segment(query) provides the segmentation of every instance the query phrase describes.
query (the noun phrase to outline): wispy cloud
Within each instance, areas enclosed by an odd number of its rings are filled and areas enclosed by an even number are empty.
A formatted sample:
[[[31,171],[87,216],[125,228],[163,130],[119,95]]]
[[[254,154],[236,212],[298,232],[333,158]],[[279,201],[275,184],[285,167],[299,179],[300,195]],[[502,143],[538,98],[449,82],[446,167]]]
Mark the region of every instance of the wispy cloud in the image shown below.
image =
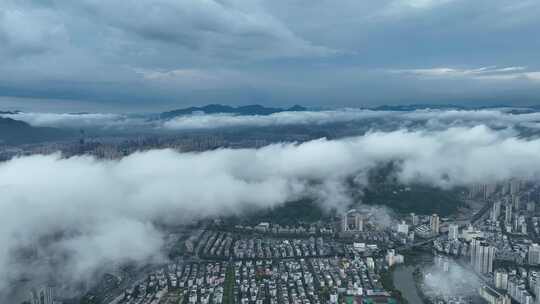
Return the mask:
[[[536,71],[529,71],[527,67],[519,66],[500,67],[494,66],[486,66],[488,67],[472,68],[469,69],[465,68],[439,67],[415,69],[392,69],[386,70],[391,73],[407,75],[425,78],[462,78],[482,80],[510,80],[525,79],[533,81],[537,81],[540,80],[540,72]]]
[[[135,69],[136,72],[142,75],[144,79],[153,80],[175,80],[187,78],[196,81],[202,81],[215,80],[217,77],[210,74],[200,69],[177,69],[165,71],[159,70]]]

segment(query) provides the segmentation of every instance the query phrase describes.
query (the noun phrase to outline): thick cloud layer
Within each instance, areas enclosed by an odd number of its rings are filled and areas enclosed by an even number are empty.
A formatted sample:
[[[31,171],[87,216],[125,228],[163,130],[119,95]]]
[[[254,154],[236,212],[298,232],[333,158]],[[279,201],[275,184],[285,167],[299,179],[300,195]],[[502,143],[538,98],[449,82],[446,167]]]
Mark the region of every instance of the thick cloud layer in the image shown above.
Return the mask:
[[[0,116],[23,121],[33,126],[42,127],[75,128],[105,128],[103,129],[117,128],[121,129],[137,125],[144,125],[144,121],[141,119],[130,118],[126,115],[107,113],[77,113],[73,114],[69,113],[44,113],[32,112],[28,113],[24,112],[17,112],[19,113],[0,115]]]
[[[321,125],[334,123],[355,122],[360,122],[364,120],[388,118],[405,122],[424,122],[427,127],[438,128],[467,125],[472,126],[480,124],[484,124],[495,127],[508,127],[521,126],[534,127],[536,123],[540,122],[540,113],[516,114],[511,113],[505,109],[481,110],[420,110],[403,112],[399,111],[381,111],[350,109],[340,109],[342,110],[324,111],[283,112],[265,116],[254,115],[250,116],[242,116],[226,114],[206,115],[191,115],[178,117],[163,123],[163,128],[175,130],[198,129],[207,129],[229,127],[261,127],[291,125]],[[384,126],[384,122],[380,122],[380,126]]]
[[[258,149],[221,150],[198,153],[179,153],[169,150],[157,150],[134,154],[117,161],[103,161],[84,156],[65,159],[57,155],[40,155],[17,158],[0,165],[0,281],[6,291],[7,282],[22,275],[35,276],[37,268],[55,272],[60,279],[75,282],[89,278],[98,269],[128,261],[147,262],[161,258],[162,237],[155,223],[186,223],[200,218],[231,214],[263,207],[273,206],[302,197],[314,197],[325,207],[343,208],[352,202],[344,185],[345,178],[358,176],[356,186],[360,188],[366,171],[380,163],[393,160],[401,162],[398,176],[402,183],[422,182],[445,187],[500,181],[509,178],[538,179],[540,172],[540,140],[520,140],[510,131],[495,131],[483,126],[470,128],[453,128],[442,131],[414,131],[376,132],[357,137],[333,141],[322,139],[299,144],[277,144]],[[25,252],[38,261],[31,265],[20,256]]]
[[[167,129],[177,130],[194,129],[206,129],[230,127],[264,127],[290,125],[322,125],[331,123],[335,123],[355,121],[372,118],[380,118],[392,115],[392,112],[383,112],[367,110],[343,109],[345,110],[325,111],[280,112],[265,116],[257,115],[244,115],[244,116],[225,114],[196,115],[182,116],[164,122],[163,127]]]
[[[211,129],[233,127],[266,127],[288,125],[304,125],[313,124],[322,125],[332,123],[355,121],[372,118],[378,118],[390,116],[393,112],[350,109],[339,109],[341,110],[319,111],[283,112],[267,115],[245,115],[223,114],[199,114],[179,116],[170,120],[145,120],[144,118],[121,114],[101,113],[74,114],[62,113],[19,112],[12,114],[4,114],[0,116],[24,121],[33,126],[45,127],[84,128],[127,129],[132,127],[153,129],[174,130]]]
[[[411,122],[418,122],[430,129],[442,129],[454,126],[472,126],[483,124],[493,127],[501,128],[522,127],[536,129],[540,129],[540,112],[536,112],[517,114],[511,111],[527,110],[518,108],[500,108],[477,110],[442,110],[428,109],[412,111],[378,111],[363,109],[346,108],[344,109],[313,111],[283,112],[267,115],[202,114],[184,115],[168,120],[149,120],[139,116],[122,114],[100,113],[87,113],[79,114],[57,113],[21,112],[13,114],[4,114],[0,116],[24,121],[34,126],[39,126],[67,128],[95,128],[113,130],[147,129],[156,131],[212,129],[242,127],[266,127],[296,125],[323,125],[335,123],[361,122],[368,120],[379,119],[378,125],[382,127],[386,125],[384,119],[400,121],[405,125]]]

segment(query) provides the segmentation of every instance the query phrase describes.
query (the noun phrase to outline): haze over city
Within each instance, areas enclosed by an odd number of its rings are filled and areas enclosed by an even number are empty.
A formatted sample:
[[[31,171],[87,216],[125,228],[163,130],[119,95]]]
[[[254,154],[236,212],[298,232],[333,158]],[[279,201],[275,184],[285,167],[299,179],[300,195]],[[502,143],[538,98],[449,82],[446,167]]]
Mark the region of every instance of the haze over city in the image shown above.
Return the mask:
[[[536,38],[540,22],[539,1],[390,0],[376,1],[157,0],[141,1],[4,0],[0,4],[0,303],[15,304],[308,304],[330,303],[489,304],[540,303],[540,40]]]

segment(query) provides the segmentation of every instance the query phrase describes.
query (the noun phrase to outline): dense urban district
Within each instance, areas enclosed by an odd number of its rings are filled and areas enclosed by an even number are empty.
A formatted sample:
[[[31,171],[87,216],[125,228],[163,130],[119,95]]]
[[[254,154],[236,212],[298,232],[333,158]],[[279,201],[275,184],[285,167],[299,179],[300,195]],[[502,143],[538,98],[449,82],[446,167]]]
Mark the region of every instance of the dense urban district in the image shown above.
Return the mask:
[[[167,243],[168,263],[157,265],[122,265],[108,271],[95,285],[85,286],[83,295],[74,298],[65,296],[61,291],[65,282],[52,281],[40,287],[30,287],[24,292],[25,304],[181,304],[240,303],[245,304],[296,303],[431,303],[436,304],[489,303],[493,304],[540,303],[540,184],[514,178],[497,184],[476,184],[449,190],[443,190],[423,185],[402,185],[390,182],[391,164],[371,176],[369,186],[363,190],[364,196],[346,210],[323,211],[312,201],[291,202],[271,210],[248,212],[243,216],[213,218],[175,227],[163,227],[169,235]],[[62,151],[65,157],[84,154],[107,159],[116,159],[137,151],[156,148],[169,148],[180,151],[202,151],[222,146],[225,141],[230,148],[263,146],[273,142],[239,137],[237,142],[227,134],[202,136],[146,137],[124,140],[111,138],[102,142],[86,138],[83,133],[77,145],[60,143],[21,146],[2,149],[0,157],[6,159],[18,156]],[[285,140],[305,141],[318,135],[290,134]]]
[[[269,221],[255,224],[232,224],[230,220],[218,219],[208,220],[182,228],[180,232],[171,232],[171,261],[165,265],[156,265],[105,275],[102,281],[79,301],[83,303],[135,304],[220,303],[417,303],[486,303],[499,304],[522,303],[540,303],[540,216],[536,216],[540,191],[537,185],[513,179],[497,185],[485,184],[473,185],[463,193],[465,204],[454,214],[444,217],[437,214],[403,214],[393,213],[390,222],[380,221],[380,209],[366,208],[351,209],[330,219],[287,225]],[[46,286],[30,290],[30,303],[63,303],[55,297],[55,286]]]

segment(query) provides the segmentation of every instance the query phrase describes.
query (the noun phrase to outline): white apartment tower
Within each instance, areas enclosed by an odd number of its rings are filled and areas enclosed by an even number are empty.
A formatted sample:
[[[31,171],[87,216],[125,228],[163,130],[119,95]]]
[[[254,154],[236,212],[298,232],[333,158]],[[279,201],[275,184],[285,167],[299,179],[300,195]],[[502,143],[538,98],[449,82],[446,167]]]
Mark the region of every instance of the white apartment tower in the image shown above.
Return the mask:
[[[437,214],[433,214],[430,218],[430,227],[432,234],[437,235],[439,234],[440,230],[440,219],[438,215]]]
[[[448,239],[451,240],[457,240],[459,237],[459,226],[456,224],[451,224],[449,225],[448,234]]]

